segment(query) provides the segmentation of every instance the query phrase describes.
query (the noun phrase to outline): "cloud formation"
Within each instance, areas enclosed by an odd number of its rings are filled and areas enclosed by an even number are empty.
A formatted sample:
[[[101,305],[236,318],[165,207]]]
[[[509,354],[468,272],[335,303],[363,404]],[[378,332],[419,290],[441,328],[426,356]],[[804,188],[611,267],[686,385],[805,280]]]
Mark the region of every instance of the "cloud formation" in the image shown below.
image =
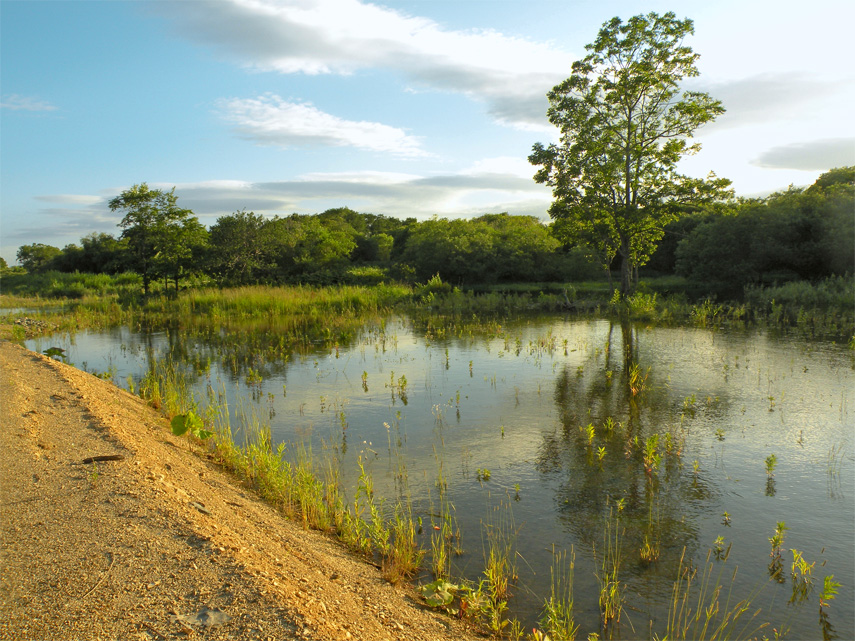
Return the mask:
[[[356,210],[395,217],[425,219],[435,215],[446,217],[468,217],[489,212],[506,211],[515,214],[527,214],[545,218],[551,195],[550,190],[515,172],[496,171],[501,163],[482,161],[487,171],[476,168],[455,174],[424,176],[391,172],[377,172],[311,173],[290,180],[250,183],[240,183],[233,181],[214,181],[174,185],[182,205],[193,210],[205,224],[211,224],[216,217],[243,209],[266,215],[287,215],[293,213],[317,213],[333,207],[348,206]],[[159,188],[171,188],[171,185],[155,185]]]
[[[238,135],[261,145],[273,145],[286,147],[313,145],[342,147],[346,146],[407,157],[422,157],[430,155],[421,148],[419,140],[407,134],[401,129],[373,122],[346,120],[319,110],[310,103],[288,102],[272,93],[253,99],[240,99],[236,98],[218,101],[218,106],[224,118],[233,124]]]
[[[0,108],[18,111],[56,111],[57,107],[45,101],[29,96],[23,96],[16,94],[9,94],[3,98],[0,104]]]
[[[66,204],[87,205],[94,205],[103,201],[103,198],[99,196],[70,194],[58,194],[54,195],[43,195],[33,197],[37,200],[45,202]]]
[[[838,167],[855,165],[855,138],[836,138],[796,143],[787,145],[777,146],[769,149],[752,161],[753,165],[764,168],[804,170],[827,170]]]
[[[456,92],[487,103],[488,111],[497,121],[520,128],[545,128],[546,92],[569,74],[572,56],[547,44],[508,36],[493,30],[449,30],[431,20],[355,0],[230,0],[213,2],[182,2],[156,3],[156,10],[170,18],[179,34],[207,46],[254,69],[289,74],[351,74],[361,69],[380,68],[397,71],[419,88]]]
[[[707,92],[714,98],[721,101],[726,110],[725,114],[703,128],[704,133],[794,117],[803,115],[806,105],[812,102],[821,102],[840,88],[840,82],[820,78],[803,73],[788,74],[780,73],[768,73],[724,82],[708,83],[699,79],[686,84],[688,88]]]

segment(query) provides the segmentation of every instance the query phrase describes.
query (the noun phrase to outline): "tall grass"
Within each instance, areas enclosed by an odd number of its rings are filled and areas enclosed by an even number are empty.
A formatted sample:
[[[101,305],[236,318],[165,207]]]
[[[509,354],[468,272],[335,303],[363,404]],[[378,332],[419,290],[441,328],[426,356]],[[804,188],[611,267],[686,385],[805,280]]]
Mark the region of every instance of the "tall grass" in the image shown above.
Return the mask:
[[[573,609],[574,604],[573,595],[573,574],[575,566],[575,552],[571,546],[569,560],[566,552],[556,553],[553,546],[553,564],[550,570],[551,588],[550,596],[546,599],[539,623],[553,641],[574,641],[580,627],[575,621]]]
[[[375,495],[372,476],[361,456],[358,460],[359,478],[350,505],[346,500],[346,492],[340,483],[340,462],[328,453],[326,458],[315,456],[310,448],[301,443],[289,447],[283,443],[273,446],[269,422],[254,406],[239,402],[233,427],[223,391],[217,394],[209,386],[206,405],[202,414],[207,426],[214,432],[211,447],[218,461],[227,469],[252,486],[258,494],[307,528],[333,532],[350,548],[370,558],[377,558],[387,579],[394,582],[413,575],[419,568],[423,555],[416,538],[416,527],[409,502],[399,498],[390,510],[386,510],[385,501]],[[154,362],[139,385],[140,395],[168,416],[197,410],[200,403],[189,390],[186,375],[168,358]]]
[[[756,597],[756,593],[737,601],[729,590],[725,591],[728,582],[723,577],[723,566],[716,572],[708,554],[706,563],[701,573],[689,563],[685,563],[685,553],[681,558],[678,574],[673,586],[665,634],[661,639],[671,641],[702,639],[713,641],[724,639],[740,639],[757,638],[758,632],[769,626],[768,622],[756,623],[760,611],[751,607],[751,600]],[[734,570],[729,582],[731,587],[735,581],[736,570]],[[657,635],[653,635],[656,640],[661,638]]]

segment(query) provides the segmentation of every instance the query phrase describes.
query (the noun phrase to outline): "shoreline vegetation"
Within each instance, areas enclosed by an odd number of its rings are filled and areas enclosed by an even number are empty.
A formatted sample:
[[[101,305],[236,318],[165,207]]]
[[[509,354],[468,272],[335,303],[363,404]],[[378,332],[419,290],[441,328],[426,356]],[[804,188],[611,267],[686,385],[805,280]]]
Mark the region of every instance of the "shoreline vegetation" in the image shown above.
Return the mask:
[[[266,320],[277,325],[285,319],[294,327],[302,327],[307,337],[320,330],[328,339],[337,332],[342,318],[405,312],[417,318],[426,314],[453,317],[479,317],[563,313],[581,316],[620,318],[643,322],[706,327],[732,326],[759,327],[794,333],[809,339],[824,339],[855,344],[855,280],[848,276],[833,276],[818,282],[796,281],[778,285],[746,287],[742,300],[719,301],[714,297],[690,297],[690,284],[678,277],[657,277],[641,280],[635,293],[623,298],[604,281],[498,284],[461,288],[452,286],[436,275],[423,284],[409,285],[392,281],[375,284],[248,286],[220,288],[201,285],[178,292],[154,292],[146,296],[139,295],[139,278],[136,274],[102,275],[50,272],[39,274],[0,274],[0,310],[8,323],[21,316],[48,323],[53,332],[122,325],[137,326],[173,326],[202,316],[226,324]],[[36,323],[26,330],[20,326],[7,337],[19,340],[35,335]]]
[[[607,282],[498,286],[460,290],[436,277],[421,285],[249,286],[227,289],[203,287],[139,296],[138,281],[132,276],[41,275],[26,288],[19,278],[16,289],[30,296],[10,295],[6,286],[0,300],[5,337],[19,341],[35,335],[123,325],[136,328],[174,328],[205,332],[245,328],[277,331],[279,343],[259,346],[283,354],[312,345],[334,349],[354,335],[367,322],[403,312],[434,335],[496,330],[497,322],[533,314],[569,314],[575,317],[617,317],[649,323],[684,324],[710,328],[725,326],[759,326],[796,333],[801,337],[842,340],[855,349],[852,280],[838,276],[816,284],[802,283],[747,290],[744,302],[720,304],[711,299],[690,303],[683,283],[671,278],[642,281],[636,293],[626,298],[610,292]],[[405,483],[393,498],[376,496],[370,472],[360,465],[356,487],[343,487],[335,452],[315,452],[303,444],[273,443],[269,423],[246,404],[238,407],[236,424],[231,424],[224,394],[209,389],[207,399],[192,394],[182,368],[166,358],[155,362],[134,391],[199,442],[203,440],[218,462],[291,518],[309,528],[334,533],[347,548],[379,568],[392,584],[427,572],[435,580],[420,587],[426,603],[501,639],[577,639],[572,590],[573,551],[556,553],[552,587],[537,628],[529,631],[506,612],[515,575],[511,508],[497,515],[488,540],[481,580],[468,582],[451,574],[451,558],[460,542],[456,540],[453,506],[444,495],[444,479],[437,478],[437,513],[431,524],[416,521]],[[707,562],[675,578],[665,638],[776,638],[785,628],[773,612],[760,612],[749,596],[734,603],[720,564],[726,555],[711,548]],[[602,635],[612,637],[627,604],[619,576],[621,539],[625,526],[617,504],[603,524],[604,555],[598,579],[601,583]],[[430,549],[421,548],[416,535],[423,527],[432,528]],[[57,294],[70,288],[83,294],[76,299]]]

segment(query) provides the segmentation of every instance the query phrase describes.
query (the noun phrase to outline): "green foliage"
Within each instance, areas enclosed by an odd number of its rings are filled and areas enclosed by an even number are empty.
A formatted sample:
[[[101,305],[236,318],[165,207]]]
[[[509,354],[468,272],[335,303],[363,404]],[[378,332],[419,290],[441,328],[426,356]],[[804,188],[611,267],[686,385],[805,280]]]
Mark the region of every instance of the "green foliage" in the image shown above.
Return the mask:
[[[56,271],[50,271],[31,274],[10,271],[2,275],[3,295],[32,296],[55,299],[59,298],[82,299],[88,297],[101,297],[125,295],[138,289],[142,280],[136,273],[127,273],[114,275],[83,273],[63,273]]]
[[[428,605],[435,608],[444,608],[450,605],[453,601],[456,594],[460,589],[460,586],[452,583],[444,579],[440,578],[428,584],[421,586],[420,590]]]
[[[206,233],[190,210],[178,208],[174,188],[168,192],[156,189],[150,189],[145,182],[126,190],[109,202],[110,211],[124,211],[124,217],[118,225],[123,229],[122,238],[127,241],[129,264],[142,276],[144,293],[148,295],[151,280],[159,276],[173,277],[177,290],[179,277],[192,263],[194,247],[204,244]]]
[[[540,625],[554,641],[573,641],[576,637],[579,627],[576,623],[573,611],[573,577],[575,562],[575,553],[571,547],[570,557],[568,562],[566,551],[556,554],[553,549],[553,564],[551,568],[551,590],[550,597],[545,601],[544,608],[539,621]]]
[[[708,182],[677,174],[677,163],[683,156],[695,153],[700,145],[687,142],[695,130],[724,112],[722,104],[703,93],[680,90],[683,79],[697,76],[696,54],[682,42],[693,30],[692,20],[677,20],[673,12],[660,16],[654,13],[632,17],[625,24],[617,17],[604,24],[595,42],[586,47],[589,55],[573,64],[571,76],[549,92],[548,119],[561,131],[561,144],[535,145],[529,161],[539,167],[534,180],[552,186],[555,200],[549,211],[553,219],[569,221],[559,231],[570,242],[581,242],[593,247],[605,267],[617,253],[621,258],[621,294],[628,295],[631,288],[631,270],[646,263],[663,234],[664,226],[683,213],[685,204],[704,202],[724,195],[729,181],[712,177]]]
[[[17,252],[17,260],[26,271],[32,273],[36,273],[47,270],[51,267],[52,261],[62,253],[59,248],[39,243],[33,243],[35,244],[20,246]]]
[[[559,244],[547,228],[532,216],[512,216],[503,213],[486,215],[470,220],[449,220],[436,218],[413,226],[407,238],[402,260],[414,268],[417,278],[425,280],[437,274],[445,281],[475,283],[486,283],[500,281],[527,281],[545,279],[558,274],[559,262],[556,252]]]
[[[766,468],[766,472],[769,477],[773,476],[777,463],[777,458],[774,454],[770,454],[765,460]]]
[[[744,286],[761,284],[770,280],[816,280],[855,272],[855,183],[846,180],[855,170],[851,168],[839,168],[824,174],[807,190],[791,188],[785,192],[773,194],[765,199],[744,200],[705,217],[676,248],[676,272],[696,283],[703,284],[706,292],[731,297],[739,297]]]
[[[189,411],[185,414],[180,414],[173,417],[171,421],[171,428],[174,435],[181,436],[188,432],[198,439],[204,440],[210,438],[215,433],[204,429],[204,424],[201,418],[197,416],[194,412]]]
[[[836,597],[841,586],[840,582],[834,580],[834,575],[829,575],[823,578],[823,588],[820,595],[820,603],[821,607],[828,607],[830,601],[831,601]]]

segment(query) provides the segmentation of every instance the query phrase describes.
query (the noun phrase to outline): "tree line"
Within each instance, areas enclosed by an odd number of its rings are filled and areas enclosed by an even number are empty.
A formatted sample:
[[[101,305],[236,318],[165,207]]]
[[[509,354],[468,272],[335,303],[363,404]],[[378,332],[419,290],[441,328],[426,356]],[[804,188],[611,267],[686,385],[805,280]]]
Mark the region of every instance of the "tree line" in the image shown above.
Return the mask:
[[[174,191],[160,191],[141,183],[110,201],[110,208],[123,213],[120,236],[94,232],[61,249],[38,243],[18,248],[18,261],[29,272],[59,271],[113,274],[128,271],[141,274],[145,290],[157,279],[177,289],[184,278],[200,275],[224,286],[266,283],[330,283],[345,280],[353,266],[375,266],[386,279],[423,283],[437,273],[446,282],[463,285],[499,283],[587,280],[620,269],[621,257],[612,255],[604,264],[599,248],[579,234],[566,234],[566,221],[559,219],[545,226],[536,217],[489,213],[472,219],[434,219],[421,221],[357,212],[344,206],[315,214],[269,218],[243,210],[221,217],[207,230],[190,210],[179,207]],[[764,198],[727,200],[696,207],[664,226],[662,239],[640,267],[640,275],[683,275],[699,291],[737,299],[746,285],[797,280],[819,280],[833,275],[855,274],[855,166],[829,170],[807,189],[793,188]]]

